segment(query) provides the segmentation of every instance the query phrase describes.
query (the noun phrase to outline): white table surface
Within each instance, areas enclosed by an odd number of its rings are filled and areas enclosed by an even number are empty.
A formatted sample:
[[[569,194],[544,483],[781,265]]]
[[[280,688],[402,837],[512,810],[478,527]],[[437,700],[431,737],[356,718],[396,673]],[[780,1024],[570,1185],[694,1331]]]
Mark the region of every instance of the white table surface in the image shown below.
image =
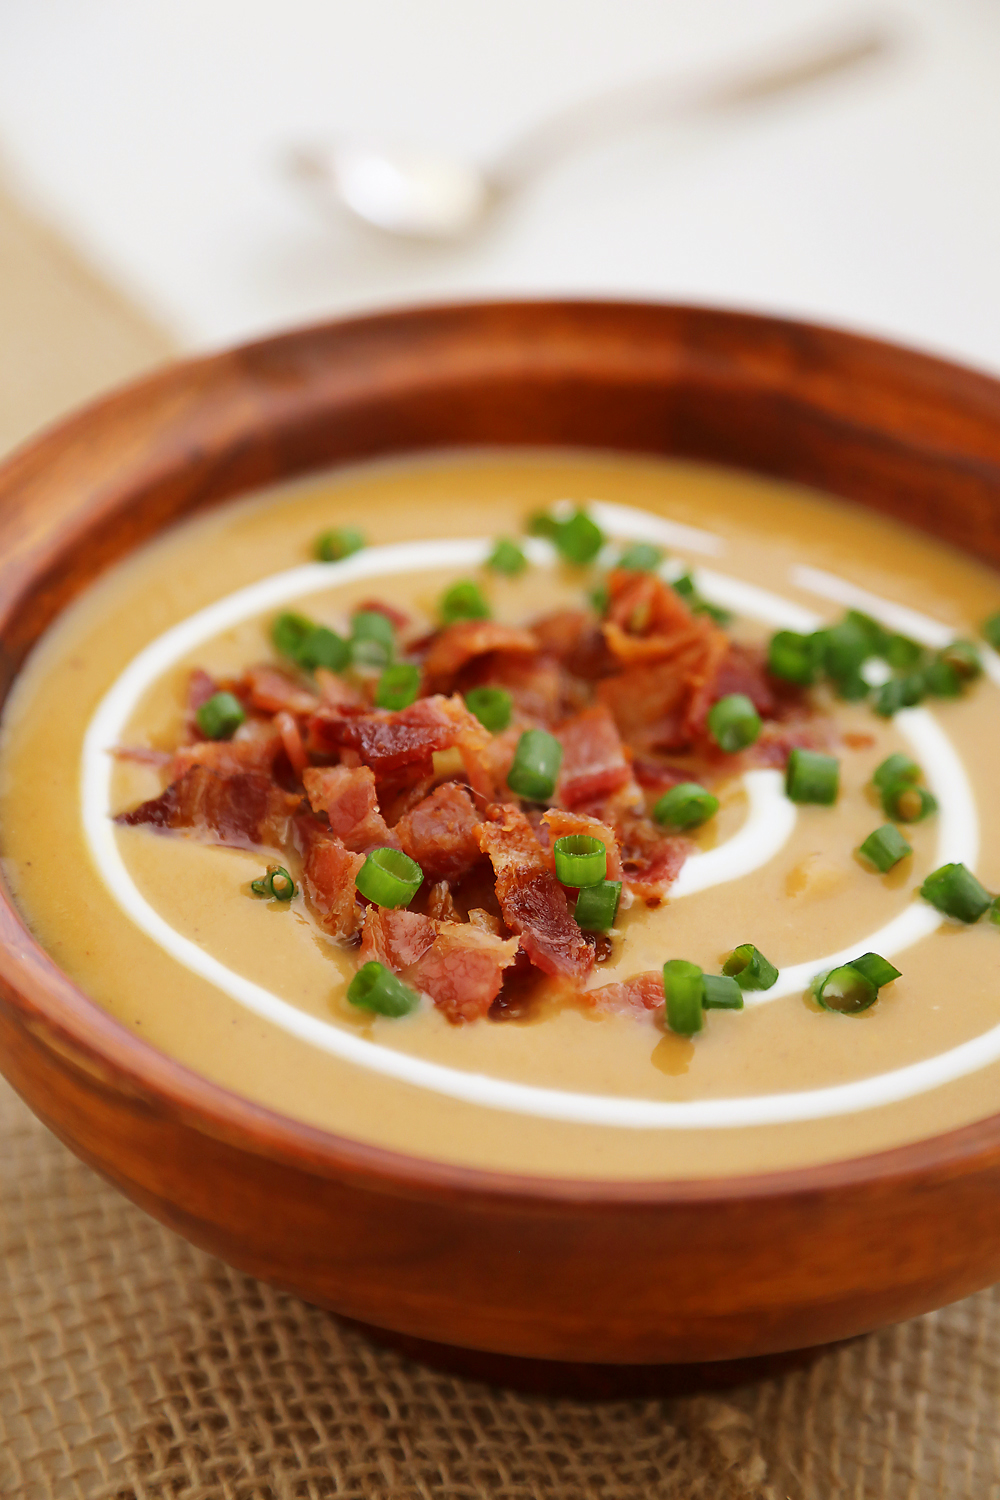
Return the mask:
[[[424,0],[4,0],[0,9],[0,156],[23,194],[94,263],[191,347],[205,347],[356,309],[423,299],[558,292],[650,296],[787,312],[882,333],[1000,371],[1000,0],[894,0],[886,6],[830,0]],[[819,31],[874,14],[895,22],[902,44],[889,60],[744,115],[698,126],[648,128],[567,159],[475,242],[447,247],[394,242],[352,225],[287,181],[277,165],[286,147],[339,134],[479,155],[557,107],[616,83],[763,57]]]

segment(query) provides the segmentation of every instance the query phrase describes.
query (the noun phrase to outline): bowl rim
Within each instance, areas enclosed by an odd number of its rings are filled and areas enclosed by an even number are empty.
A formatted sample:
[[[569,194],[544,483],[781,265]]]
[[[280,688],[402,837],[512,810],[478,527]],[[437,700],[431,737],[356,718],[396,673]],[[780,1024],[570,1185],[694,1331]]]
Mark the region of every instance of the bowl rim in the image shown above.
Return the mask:
[[[725,1204],[740,1199],[783,1199],[821,1196],[836,1188],[862,1188],[926,1175],[961,1176],[992,1156],[1000,1166],[1000,1113],[945,1132],[863,1156],[763,1172],[684,1179],[563,1177],[467,1166],[387,1148],[321,1128],[254,1101],[182,1063],[127,1027],[70,980],[34,937],[0,873],[0,983],[6,1003],[54,1055],[92,1075],[99,1085],[141,1096],[159,1115],[275,1162],[327,1178],[351,1178],[378,1192],[516,1206],[576,1204],[613,1209]],[[49,449],[57,452],[124,404],[154,421],[144,438],[156,432],[158,397],[189,384],[210,396],[214,379],[233,358],[272,354],[310,337],[332,339],[371,330],[397,336],[441,314],[453,320],[512,309],[540,316],[563,312],[575,317],[622,312],[676,313],[789,336],[812,335],[840,348],[867,351],[894,363],[900,360],[930,383],[943,378],[1000,411],[1000,380],[965,366],[891,342],[799,319],[640,299],[514,298],[408,306],[313,324],[213,353],[177,360],[102,395],[37,433],[0,462],[0,505],[46,464]],[[297,477],[292,472],[240,486],[219,497],[217,504]],[[428,450],[411,445],[390,454],[402,461],[423,451],[446,451],[444,445]],[[336,461],[302,471],[301,477],[338,467]],[[348,463],[377,461],[379,454],[359,455]],[[492,446],[471,439],[467,449]]]

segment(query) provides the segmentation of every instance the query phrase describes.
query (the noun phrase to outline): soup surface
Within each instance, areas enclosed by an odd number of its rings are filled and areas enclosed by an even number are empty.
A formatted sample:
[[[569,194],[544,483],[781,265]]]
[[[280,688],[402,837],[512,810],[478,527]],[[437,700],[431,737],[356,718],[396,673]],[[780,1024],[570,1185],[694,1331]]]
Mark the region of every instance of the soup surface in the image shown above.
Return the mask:
[[[918,894],[937,868],[960,861],[990,890],[1000,889],[1000,796],[994,771],[1000,663],[980,642],[983,675],[887,717],[873,708],[882,681],[903,682],[918,648],[924,666],[998,607],[1000,582],[992,571],[896,524],[803,490],[710,468],[613,458],[489,452],[358,468],[240,501],[177,528],[108,573],[57,621],[29,660],[5,709],[0,757],[0,817],[5,875],[32,929],[69,975],[129,1028],[210,1078],[275,1109],[356,1139],[434,1158],[502,1170],[586,1177],[686,1177],[766,1170],[867,1154],[991,1115],[1000,1089],[1000,933],[990,921],[955,922]],[[395,1018],[349,1002],[348,987],[364,959],[388,958],[370,935],[380,909],[359,902],[343,928],[323,917],[299,847],[229,847],[205,841],[203,830],[113,820],[158,798],[177,772],[176,749],[204,744],[191,708],[228,685],[248,704],[247,669],[266,663],[300,690],[338,704],[335,676],[356,695],[326,717],[342,729],[309,753],[314,772],[366,764],[341,727],[367,715],[383,664],[302,673],[274,647],[275,619],[295,612],[347,639],[358,608],[395,611],[402,658],[425,661],[449,590],[468,580],[497,625],[519,629],[543,616],[584,619],[589,638],[612,642],[615,606],[649,576],[709,639],[718,630],[779,698],[750,744],[724,752],[703,723],[693,745],[680,730],[650,732],[643,678],[629,678],[620,703],[595,678],[561,719],[605,701],[620,725],[642,825],[680,852],[658,892],[632,849],[614,927],[589,943],[575,976],[525,963],[526,934],[501,898],[481,834],[478,894],[454,879],[452,904],[429,907],[430,879],[408,908],[419,922],[477,926],[484,943],[502,946],[494,993],[465,1015],[405,969],[415,1008]],[[663,962],[681,958],[713,976],[740,945],[752,944],[778,973],[767,989],[742,989],[742,1009],[706,1009],[698,1032],[672,1028],[663,1004]],[[818,668],[808,688],[762,672],[774,632],[791,631],[790,646],[842,621],[850,608],[883,626],[884,642],[851,680]],[[557,828],[541,817],[560,792],[519,800],[503,787],[521,731],[546,721],[496,656],[475,668],[482,684],[507,682],[514,708],[502,763],[502,812],[471,792],[484,823],[519,816],[547,852]],[[873,949],[901,972],[857,1015],[817,1005],[810,981]],[[895,803],[887,814],[872,775],[894,753],[916,762],[927,814],[909,822]],[[797,746],[836,764],[833,802],[789,799],[784,763]],[[664,793],[684,779],[704,783],[720,806],[693,827],[650,819]],[[606,545],[587,563],[569,562],[550,536],[579,507],[601,527]],[[314,561],[317,535],[345,525],[363,530],[366,548],[331,564]],[[856,851],[872,832],[891,825],[910,848],[884,873]],[[470,768],[452,748],[436,754],[420,794],[466,786]],[[624,653],[656,652],[641,600],[623,619]],[[498,535],[520,540],[528,566],[509,574],[484,565]],[[287,864],[296,895],[280,901],[258,883],[275,863]],[[394,829],[406,811],[378,769],[380,808]],[[300,800],[302,785],[287,757],[276,774],[284,796]],[[443,700],[471,685],[466,666],[440,682]],[[526,519],[546,511],[549,535],[524,540]],[[746,675],[720,682],[708,701],[754,685]],[[548,876],[570,918],[577,896]],[[289,715],[308,740],[308,701]],[[623,571],[613,566],[638,543],[647,547]]]

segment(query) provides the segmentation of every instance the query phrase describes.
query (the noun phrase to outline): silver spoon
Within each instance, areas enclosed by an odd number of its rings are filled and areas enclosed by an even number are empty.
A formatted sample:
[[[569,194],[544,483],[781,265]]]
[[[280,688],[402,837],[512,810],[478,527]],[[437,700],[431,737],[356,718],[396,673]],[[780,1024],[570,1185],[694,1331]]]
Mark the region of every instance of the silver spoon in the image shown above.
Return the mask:
[[[663,120],[689,120],[751,105],[813,83],[890,53],[896,40],[882,26],[872,24],[791,55],[786,61],[685,86],[663,79],[620,87],[564,110],[526,133],[486,166],[453,158],[409,150],[346,142],[296,150],[285,163],[296,176],[331,193],[356,218],[389,234],[425,240],[454,240],[470,233],[502,202],[565,155],[606,137]]]

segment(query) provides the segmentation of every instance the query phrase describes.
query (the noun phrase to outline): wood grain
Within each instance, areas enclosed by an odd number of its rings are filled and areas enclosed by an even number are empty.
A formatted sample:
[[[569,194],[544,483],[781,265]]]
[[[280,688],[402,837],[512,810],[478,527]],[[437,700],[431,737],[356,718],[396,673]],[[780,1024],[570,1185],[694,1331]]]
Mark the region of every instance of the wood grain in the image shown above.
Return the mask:
[[[65,1142],[154,1215],[234,1264],[361,1321],[416,1339],[531,1358],[628,1364],[730,1360],[837,1340],[960,1297],[1000,1276],[1000,1118],[911,1147],[835,1166],[729,1181],[630,1184],[539,1181],[426,1163],[336,1138],[250,1104],[171,1062],[93,1005],[37,946],[5,894],[0,902],[0,1066],[25,1099]],[[27,650],[59,609],[108,563],[174,520],[252,487],[363,456],[458,444],[565,444],[712,459],[819,486],[903,519],[1000,564],[1000,383],[935,360],[828,329],[706,310],[626,304],[518,303],[418,310],[310,329],[206,359],[174,366],[89,408],[15,455],[0,472],[0,691],[6,692]]]

